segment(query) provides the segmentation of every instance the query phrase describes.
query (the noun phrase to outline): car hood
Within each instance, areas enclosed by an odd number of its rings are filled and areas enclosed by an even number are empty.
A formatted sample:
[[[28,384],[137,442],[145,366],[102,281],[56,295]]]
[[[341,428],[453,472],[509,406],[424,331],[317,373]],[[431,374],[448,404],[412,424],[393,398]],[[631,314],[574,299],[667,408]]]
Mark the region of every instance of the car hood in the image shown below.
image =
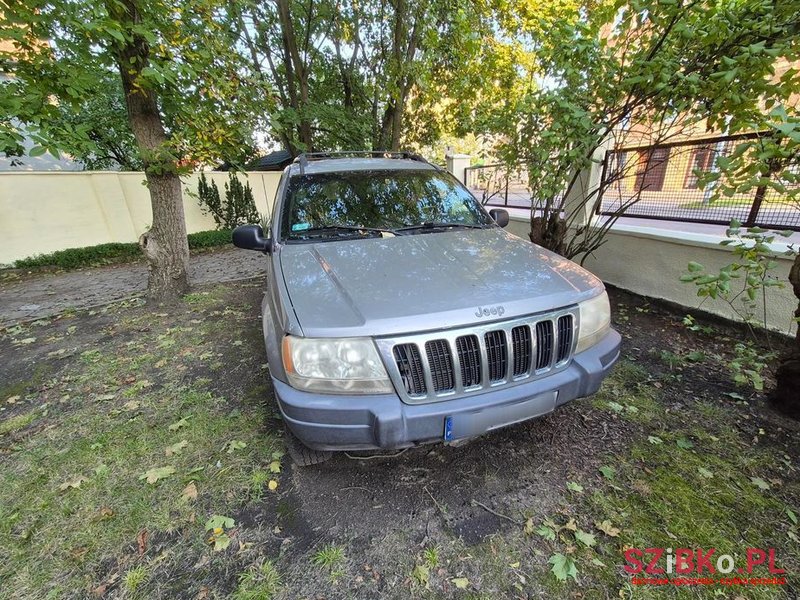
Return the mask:
[[[503,320],[568,306],[600,294],[603,282],[577,264],[498,228],[486,228],[377,238],[283,245],[279,248],[279,260],[288,295],[300,329],[291,333],[312,337],[395,335]]]

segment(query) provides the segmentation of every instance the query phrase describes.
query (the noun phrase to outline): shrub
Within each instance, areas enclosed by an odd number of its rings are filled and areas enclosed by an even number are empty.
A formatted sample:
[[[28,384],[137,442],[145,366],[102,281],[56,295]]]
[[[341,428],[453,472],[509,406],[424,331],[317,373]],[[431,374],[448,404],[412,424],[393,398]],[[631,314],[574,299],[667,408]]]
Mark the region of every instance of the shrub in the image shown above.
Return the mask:
[[[218,229],[232,229],[239,225],[249,223],[258,223],[261,218],[256,208],[252,190],[248,182],[243,185],[234,173],[229,173],[229,180],[225,185],[225,197],[223,201],[216,183],[212,180],[210,184],[202,172],[198,185],[198,197],[200,206],[206,214],[211,214],[217,225]]]
[[[232,231],[229,229],[214,230],[199,232],[188,235],[188,243],[190,249],[196,249],[214,247],[232,243]]]
[[[51,267],[68,270],[134,261],[143,258],[141,250],[137,243],[107,243],[87,247],[66,249],[47,254],[42,254],[15,261],[14,267],[22,269],[34,269],[46,267]],[[231,230],[215,230],[188,234],[189,249],[200,249],[220,246],[231,243]]]
[[[107,243],[89,247],[77,248],[72,248],[26,258],[15,261],[14,266],[20,268],[58,267],[64,269],[75,269],[88,266],[95,266],[137,260],[143,255],[137,243]]]

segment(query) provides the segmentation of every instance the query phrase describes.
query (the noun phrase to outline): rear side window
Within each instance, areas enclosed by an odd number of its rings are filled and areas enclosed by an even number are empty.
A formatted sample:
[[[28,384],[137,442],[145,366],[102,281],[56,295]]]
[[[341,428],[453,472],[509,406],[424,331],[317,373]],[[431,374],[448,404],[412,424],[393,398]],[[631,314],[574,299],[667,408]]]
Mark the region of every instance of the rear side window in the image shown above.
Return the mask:
[[[478,202],[468,191],[449,175],[438,171],[416,170],[386,170],[382,171],[353,171],[298,175],[290,179],[287,198],[282,211],[281,236],[284,240],[302,236],[303,231],[335,226],[356,226],[378,228],[397,228],[431,222],[462,223],[466,225],[484,225],[492,222]]]

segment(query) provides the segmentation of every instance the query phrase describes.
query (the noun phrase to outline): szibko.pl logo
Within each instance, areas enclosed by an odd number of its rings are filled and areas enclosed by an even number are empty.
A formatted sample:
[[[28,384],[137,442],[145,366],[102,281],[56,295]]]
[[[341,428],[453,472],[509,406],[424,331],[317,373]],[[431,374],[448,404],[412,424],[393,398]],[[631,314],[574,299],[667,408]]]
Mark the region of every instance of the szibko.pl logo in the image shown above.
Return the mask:
[[[744,561],[739,561],[735,555],[718,553],[715,548],[707,549],[673,548],[629,548],[623,553],[626,563],[623,567],[624,571],[632,575],[645,575],[644,579],[634,577],[633,584],[680,584],[711,585],[716,584],[739,585],[785,585],[785,577],[776,577],[785,574],[785,570],[777,567],[775,549],[747,548]],[[684,582],[664,577],[664,575],[688,575],[703,578]],[[760,573],[768,572],[771,578],[738,578],[739,574],[750,575],[757,569]],[[722,575],[729,575],[733,573],[738,576],[732,579],[707,576]]]

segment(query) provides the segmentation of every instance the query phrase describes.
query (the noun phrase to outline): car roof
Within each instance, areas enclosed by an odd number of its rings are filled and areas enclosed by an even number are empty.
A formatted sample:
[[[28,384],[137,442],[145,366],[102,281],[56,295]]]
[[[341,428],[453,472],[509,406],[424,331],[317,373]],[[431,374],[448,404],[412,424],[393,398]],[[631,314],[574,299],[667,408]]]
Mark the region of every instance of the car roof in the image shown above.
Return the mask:
[[[332,158],[315,160],[307,162],[302,169],[302,173],[309,174],[352,171],[391,170],[401,170],[406,171],[410,170],[429,171],[438,170],[435,166],[429,163],[416,160],[396,158],[369,158],[347,157],[345,158]],[[301,165],[293,162],[287,169],[291,175],[297,175],[301,173]]]

